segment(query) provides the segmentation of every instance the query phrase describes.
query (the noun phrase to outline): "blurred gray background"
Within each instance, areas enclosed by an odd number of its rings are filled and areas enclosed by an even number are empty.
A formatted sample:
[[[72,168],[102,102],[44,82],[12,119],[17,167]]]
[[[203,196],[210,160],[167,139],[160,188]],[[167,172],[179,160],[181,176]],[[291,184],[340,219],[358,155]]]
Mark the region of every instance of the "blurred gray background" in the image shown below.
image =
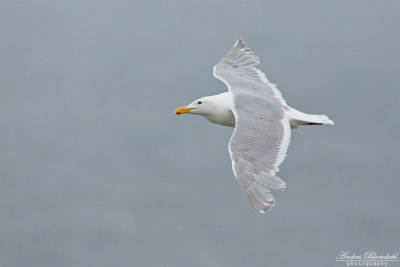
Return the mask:
[[[370,249],[382,254],[400,252],[399,178],[400,132],[398,106],[400,102],[400,30],[399,1],[353,0],[309,1],[55,1],[1,0],[0,8],[0,266],[345,266],[334,261],[340,249],[360,253]],[[261,68],[272,82],[277,83],[288,104],[304,112],[329,115],[335,122],[335,127],[302,127],[294,132],[287,159],[281,167],[280,175],[289,185],[285,192],[275,192],[277,205],[268,214],[258,214],[244,198],[233,175],[227,145],[233,129],[211,124],[201,117],[172,115],[174,109],[200,97],[226,91],[225,85],[212,77],[212,68],[241,36],[262,60]]]

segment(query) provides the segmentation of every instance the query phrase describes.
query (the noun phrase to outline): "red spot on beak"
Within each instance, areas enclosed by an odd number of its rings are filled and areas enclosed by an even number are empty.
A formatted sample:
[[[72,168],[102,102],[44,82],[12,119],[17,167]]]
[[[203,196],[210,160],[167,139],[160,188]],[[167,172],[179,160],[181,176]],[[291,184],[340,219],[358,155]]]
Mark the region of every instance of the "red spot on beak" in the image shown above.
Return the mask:
[[[182,113],[178,112],[175,114],[178,115]]]

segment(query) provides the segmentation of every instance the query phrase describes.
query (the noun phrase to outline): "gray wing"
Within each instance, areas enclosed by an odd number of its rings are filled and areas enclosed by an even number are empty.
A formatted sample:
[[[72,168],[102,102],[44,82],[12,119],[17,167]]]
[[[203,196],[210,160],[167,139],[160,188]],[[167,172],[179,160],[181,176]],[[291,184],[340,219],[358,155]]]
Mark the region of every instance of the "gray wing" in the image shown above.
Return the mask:
[[[234,173],[241,187],[243,193],[254,208],[261,212],[268,211],[275,204],[274,199],[270,192],[270,188],[284,190],[286,186],[285,182],[275,175],[279,166],[285,158],[290,139],[290,125],[286,115],[287,106],[280,93],[273,84],[269,83],[264,74],[253,66],[259,65],[259,60],[243,41],[239,40],[223,59],[214,67],[214,76],[223,81],[234,95],[233,111],[236,119],[236,124],[234,132],[229,143],[229,149]]]
[[[244,41],[238,40],[233,47],[220,61],[213,69],[213,76],[224,82],[231,92],[234,92],[245,89],[248,93],[253,92],[264,97],[274,98],[279,101],[282,105],[286,106],[286,103],[278,89],[277,89],[275,84],[269,82],[264,73],[254,67],[260,64],[259,58],[255,56],[253,52],[249,49]]]

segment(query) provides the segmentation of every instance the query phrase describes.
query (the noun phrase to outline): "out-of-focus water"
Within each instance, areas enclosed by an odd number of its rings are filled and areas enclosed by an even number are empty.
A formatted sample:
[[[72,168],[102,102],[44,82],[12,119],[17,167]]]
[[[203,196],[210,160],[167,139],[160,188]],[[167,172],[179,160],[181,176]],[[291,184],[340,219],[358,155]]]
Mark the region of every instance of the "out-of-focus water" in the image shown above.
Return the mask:
[[[400,98],[399,1],[267,1],[259,2],[225,1],[202,2],[186,1],[6,1],[0,4],[0,266],[336,266],[335,257],[340,250],[359,252],[374,250],[382,254],[399,252],[399,186],[398,163],[400,153],[398,107]],[[261,68],[272,82],[277,83],[289,105],[304,112],[326,114],[336,122],[334,127],[302,127],[294,132],[286,161],[282,164],[280,175],[289,185],[285,192],[275,192],[277,204],[268,214],[260,215],[248,204],[234,178],[227,148],[232,129],[211,124],[203,118],[192,116],[173,116],[173,109],[202,96],[226,91],[224,84],[212,77],[212,68],[241,36],[262,60]]]

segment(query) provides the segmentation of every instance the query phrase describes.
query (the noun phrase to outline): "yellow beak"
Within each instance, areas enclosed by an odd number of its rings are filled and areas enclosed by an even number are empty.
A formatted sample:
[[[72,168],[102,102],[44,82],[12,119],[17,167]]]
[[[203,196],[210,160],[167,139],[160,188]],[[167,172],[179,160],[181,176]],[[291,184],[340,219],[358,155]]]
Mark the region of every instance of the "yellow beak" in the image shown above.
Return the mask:
[[[193,108],[191,108],[184,106],[185,107],[180,107],[176,109],[174,113],[177,115],[185,113],[187,113]]]

